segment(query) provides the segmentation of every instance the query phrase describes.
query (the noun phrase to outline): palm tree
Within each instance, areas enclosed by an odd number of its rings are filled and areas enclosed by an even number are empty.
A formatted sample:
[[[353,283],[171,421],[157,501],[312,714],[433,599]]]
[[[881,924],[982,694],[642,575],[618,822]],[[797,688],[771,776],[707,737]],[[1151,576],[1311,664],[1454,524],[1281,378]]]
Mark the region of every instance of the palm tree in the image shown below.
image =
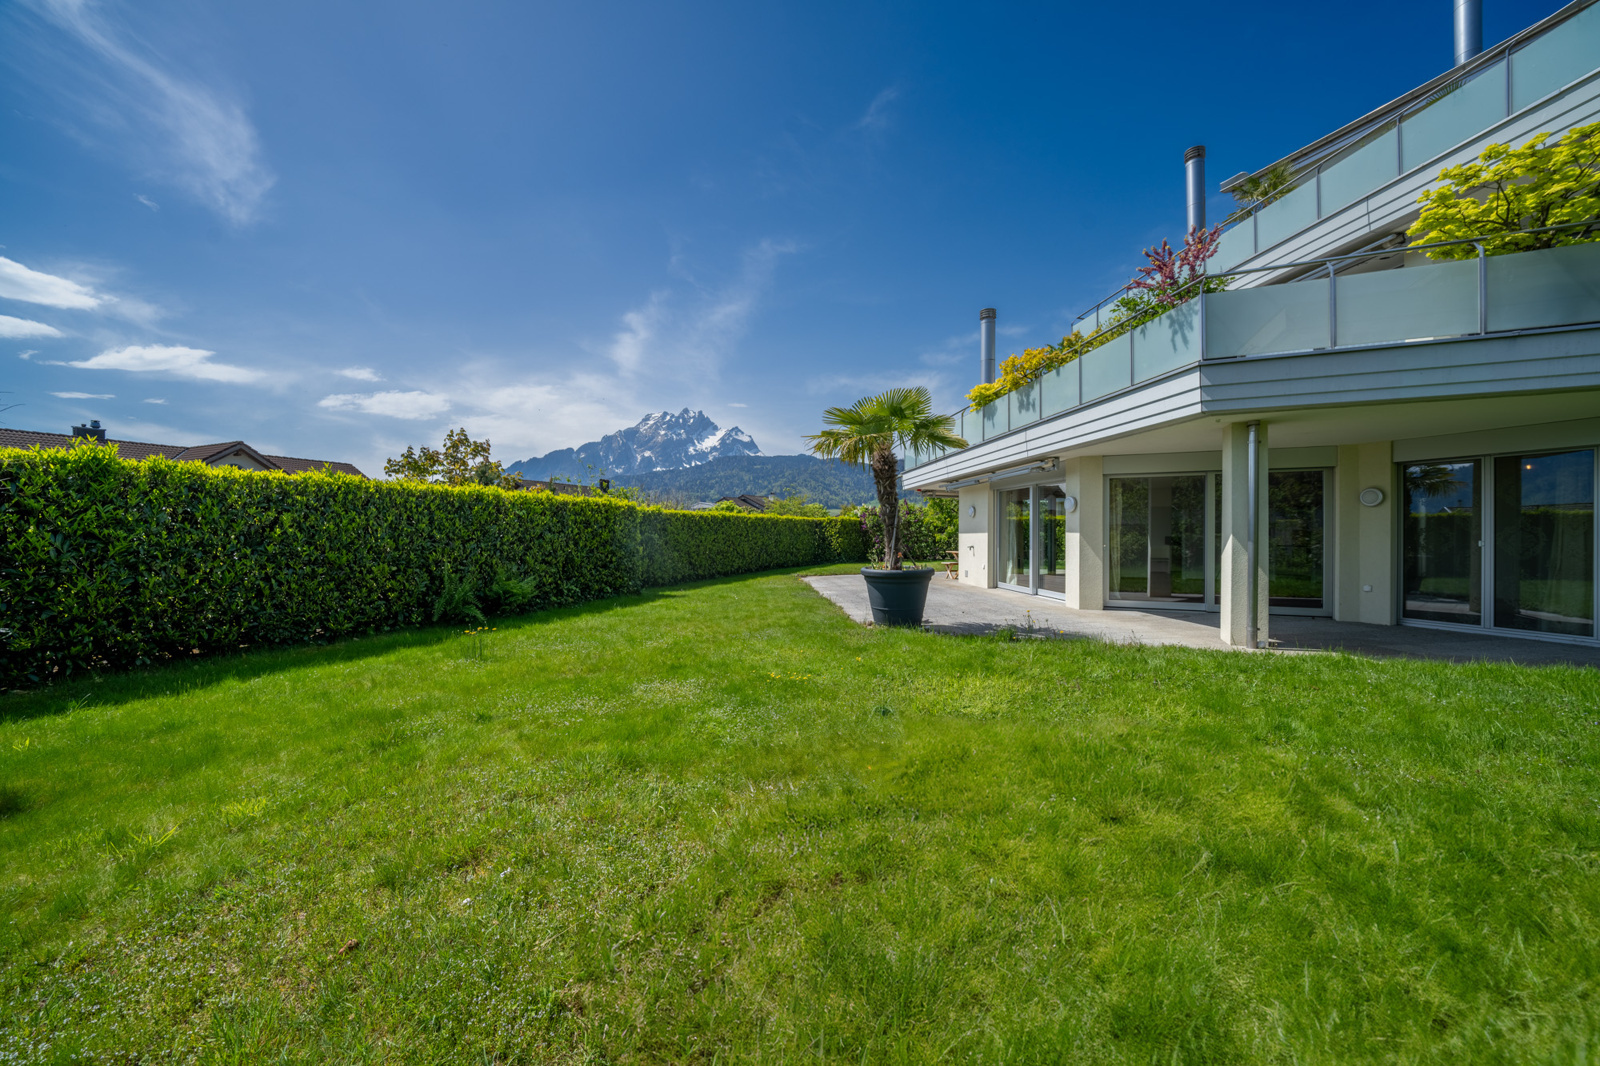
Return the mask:
[[[892,388],[876,396],[866,397],[847,408],[829,408],[822,418],[828,428],[807,438],[814,454],[871,469],[886,537],[885,563],[890,570],[901,569],[896,549],[898,528],[897,447],[909,453],[926,453],[935,448],[966,448],[967,442],[955,434],[953,416],[933,414],[931,393],[926,387]]]

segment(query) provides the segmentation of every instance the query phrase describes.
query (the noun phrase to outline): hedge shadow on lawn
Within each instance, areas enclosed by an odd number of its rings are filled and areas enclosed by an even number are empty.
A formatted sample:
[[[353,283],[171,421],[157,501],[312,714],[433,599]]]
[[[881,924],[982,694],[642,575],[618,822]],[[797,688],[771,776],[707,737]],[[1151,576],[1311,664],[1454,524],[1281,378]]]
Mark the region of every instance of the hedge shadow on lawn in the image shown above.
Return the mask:
[[[70,713],[85,706],[115,706],[154,696],[203,691],[229,681],[248,681],[292,669],[352,662],[402,649],[435,646],[458,637],[469,623],[458,622],[344,637],[324,644],[291,644],[254,647],[231,654],[151,664],[135,670],[69,678],[56,685],[0,693],[0,724]],[[656,601],[677,598],[676,594],[763,578],[803,575],[819,569],[807,566],[732,575],[643,590],[639,592],[489,619],[494,627],[520,629],[643,606]]]

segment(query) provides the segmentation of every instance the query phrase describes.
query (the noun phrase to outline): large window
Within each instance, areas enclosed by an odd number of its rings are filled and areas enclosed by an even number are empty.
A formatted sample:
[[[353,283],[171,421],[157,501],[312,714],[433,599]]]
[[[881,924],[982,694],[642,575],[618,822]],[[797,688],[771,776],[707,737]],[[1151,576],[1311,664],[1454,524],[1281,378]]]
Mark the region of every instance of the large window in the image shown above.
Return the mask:
[[[1109,599],[1203,604],[1206,590],[1206,476],[1202,474],[1165,477],[1119,477],[1110,479],[1109,578]]]
[[[1039,524],[1039,567],[1038,586],[1040,591],[1056,595],[1065,595],[1066,494],[1060,486],[1048,485],[1039,488],[1038,520]]]
[[[1026,488],[1003,491],[1000,495],[1000,561],[998,579],[1000,583],[1029,589],[1031,556],[1030,545],[1031,490]]]
[[[1589,450],[1550,455],[1498,457],[1494,461],[1494,626],[1577,636],[1594,636],[1594,454]]]
[[[1473,461],[1412,464],[1403,468],[1403,569],[1402,616],[1407,618],[1478,625],[1482,620],[1482,578],[1481,571],[1482,513],[1479,462]]]
[[[1279,607],[1319,609],[1324,605],[1325,559],[1324,546],[1326,518],[1324,500],[1325,474],[1323,470],[1270,472],[1268,476],[1268,547],[1269,605]]]
[[[1583,637],[1595,637],[1595,454],[1591,449],[1553,454],[1501,456],[1486,460],[1463,459],[1403,465],[1402,612],[1403,618]]]

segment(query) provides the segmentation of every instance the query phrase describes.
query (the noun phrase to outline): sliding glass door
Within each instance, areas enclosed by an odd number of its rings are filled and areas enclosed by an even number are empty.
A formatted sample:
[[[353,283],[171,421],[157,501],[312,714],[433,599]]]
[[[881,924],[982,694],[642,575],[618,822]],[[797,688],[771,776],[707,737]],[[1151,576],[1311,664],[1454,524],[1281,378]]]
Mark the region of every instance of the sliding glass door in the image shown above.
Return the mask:
[[[1402,520],[1402,618],[1574,637],[1595,637],[1595,453],[1589,449],[1552,454],[1503,456],[1409,464],[1401,468],[1405,508]]]
[[[1505,456],[1494,459],[1493,625],[1500,628],[1589,637],[1594,636],[1594,453],[1587,450],[1540,456]]]
[[[1025,591],[1031,591],[1031,532],[1032,488],[1004,490],[999,494],[1000,514],[998,583]]]
[[[1207,583],[1207,474],[1158,477],[1112,477],[1109,484],[1108,575],[1108,601],[1205,606]]]

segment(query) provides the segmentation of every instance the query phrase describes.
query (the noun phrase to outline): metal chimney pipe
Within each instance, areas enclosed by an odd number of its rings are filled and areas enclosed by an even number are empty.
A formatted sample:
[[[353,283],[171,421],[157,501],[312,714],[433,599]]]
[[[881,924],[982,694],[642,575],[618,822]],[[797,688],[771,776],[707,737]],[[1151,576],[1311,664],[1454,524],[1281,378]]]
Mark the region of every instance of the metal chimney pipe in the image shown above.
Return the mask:
[[[1482,51],[1482,11],[1481,0],[1454,0],[1454,37],[1455,65],[1459,66],[1470,60]]]
[[[994,383],[996,376],[996,308],[985,308],[980,311],[980,351],[981,379],[983,383]]]
[[[1184,155],[1186,176],[1187,228],[1189,232],[1204,231],[1206,227],[1205,206],[1205,196],[1206,192],[1204,170],[1205,148],[1202,144],[1187,149]]]

